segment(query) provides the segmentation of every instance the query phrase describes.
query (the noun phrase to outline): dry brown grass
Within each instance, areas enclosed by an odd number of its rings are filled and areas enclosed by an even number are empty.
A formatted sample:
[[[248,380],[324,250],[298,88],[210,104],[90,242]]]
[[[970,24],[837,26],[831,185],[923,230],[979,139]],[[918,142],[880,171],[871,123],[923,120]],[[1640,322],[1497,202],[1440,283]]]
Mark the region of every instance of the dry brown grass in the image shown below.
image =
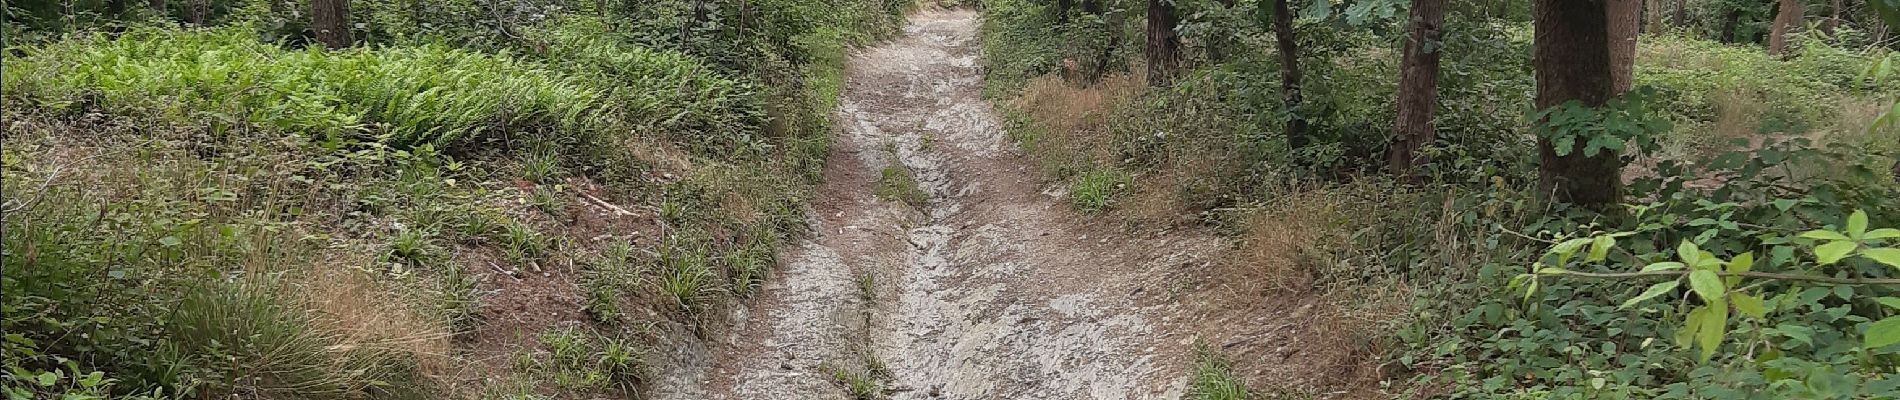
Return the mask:
[[[1009,106],[1028,114],[1040,125],[1042,134],[1025,147],[1059,175],[1070,173],[1115,161],[1112,157],[1112,136],[1108,122],[1113,111],[1123,103],[1138,96],[1146,87],[1136,78],[1124,74],[1104,78],[1101,82],[1091,86],[1078,86],[1053,75],[1032,79],[1018,97],[1010,101]]]
[[[383,354],[394,353],[399,359],[414,360],[420,372],[428,376],[441,376],[454,367],[451,361],[453,347],[448,320],[421,310],[417,300],[396,294],[391,288],[373,281],[357,270],[331,267],[326,265],[348,265],[341,263],[326,263],[322,265],[307,265],[293,272],[299,278],[295,285],[297,292],[293,298],[303,301],[302,306],[313,314],[314,329],[334,333],[337,343],[331,347],[338,351],[370,349]]]

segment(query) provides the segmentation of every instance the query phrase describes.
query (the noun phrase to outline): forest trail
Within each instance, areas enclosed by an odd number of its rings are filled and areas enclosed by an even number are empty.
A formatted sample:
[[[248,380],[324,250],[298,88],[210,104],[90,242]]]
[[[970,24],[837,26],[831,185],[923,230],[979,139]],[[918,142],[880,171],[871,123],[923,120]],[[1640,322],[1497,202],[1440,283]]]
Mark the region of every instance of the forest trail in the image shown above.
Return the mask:
[[[1174,399],[1184,393],[1194,339],[1176,329],[1182,314],[1170,299],[1169,273],[1207,264],[1221,241],[1198,231],[1132,238],[1120,225],[1072,212],[1058,186],[1045,186],[1036,169],[1005,136],[994,110],[983,100],[977,12],[964,10],[928,10],[913,15],[902,36],[853,55],[824,183],[810,217],[814,235],[782,253],[783,264],[759,296],[732,315],[728,331],[713,335],[711,350],[675,350],[653,393],[662,399],[840,399],[848,396],[831,371],[841,368],[878,376],[886,399]],[[930,200],[918,207],[876,196],[887,175],[907,170]]]

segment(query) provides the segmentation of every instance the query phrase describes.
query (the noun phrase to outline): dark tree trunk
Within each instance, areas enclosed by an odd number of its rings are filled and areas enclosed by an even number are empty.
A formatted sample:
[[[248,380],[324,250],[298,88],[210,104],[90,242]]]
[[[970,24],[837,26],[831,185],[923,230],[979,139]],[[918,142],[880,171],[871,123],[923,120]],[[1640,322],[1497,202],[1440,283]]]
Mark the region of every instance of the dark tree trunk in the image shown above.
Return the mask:
[[[1779,6],[1770,33],[1768,51],[1771,55],[1781,56],[1785,57],[1787,50],[1787,37],[1802,20],[1803,8],[1797,0],[1778,0]]]
[[[1439,66],[1442,47],[1440,40],[1446,0],[1412,0],[1408,29],[1409,36],[1404,45],[1394,133],[1396,137],[1388,152],[1388,166],[1394,175],[1404,178],[1413,178],[1417,176],[1416,168],[1429,163],[1429,158],[1417,152],[1423,147],[1431,143],[1436,135],[1432,121],[1435,112]]]
[[[188,0],[185,21],[190,24],[201,26],[205,25],[209,17],[210,0]]]
[[[340,49],[349,47],[354,44],[349,17],[348,0],[312,0],[312,28],[315,32],[317,41],[332,49]]]
[[[1607,33],[1610,41],[1609,49],[1612,77],[1612,95],[1628,91],[1632,84],[1633,69],[1636,53],[1636,46],[1639,35],[1639,27],[1641,0],[1606,0]]]
[[[1686,11],[1686,4],[1687,0],[1676,0],[1674,4],[1674,19],[1672,22],[1675,27],[1684,27],[1688,26],[1688,15]]]
[[[1612,95],[1606,10],[1603,2],[1578,0],[1537,0],[1533,3],[1534,45],[1533,61],[1536,85],[1535,108],[1542,110],[1575,100],[1589,107],[1601,106]],[[1594,157],[1585,157],[1579,145],[1565,155],[1557,155],[1549,138],[1539,138],[1541,194],[1550,200],[1603,209],[1621,201],[1622,189],[1620,174],[1622,159],[1613,152],[1600,152]]]
[[[1148,0],[1146,24],[1147,38],[1146,49],[1147,77],[1149,85],[1159,87],[1171,84],[1180,66],[1180,39],[1175,29],[1179,21],[1175,9],[1164,0]]]
[[[1737,32],[1742,14],[1742,10],[1738,9],[1731,9],[1725,18],[1720,33],[1720,42],[1732,44],[1737,42]]]
[[[1842,20],[1843,16],[1844,0],[1832,0],[1830,10],[1831,15],[1822,25],[1823,31],[1831,35],[1838,29],[1839,24]]]
[[[1305,147],[1310,140],[1306,135],[1307,122],[1295,112],[1302,101],[1302,76],[1299,63],[1300,57],[1293,24],[1294,17],[1286,0],[1273,0],[1273,28],[1280,60],[1282,64],[1282,98],[1284,110],[1288,111],[1284,129],[1289,150],[1295,150]]]

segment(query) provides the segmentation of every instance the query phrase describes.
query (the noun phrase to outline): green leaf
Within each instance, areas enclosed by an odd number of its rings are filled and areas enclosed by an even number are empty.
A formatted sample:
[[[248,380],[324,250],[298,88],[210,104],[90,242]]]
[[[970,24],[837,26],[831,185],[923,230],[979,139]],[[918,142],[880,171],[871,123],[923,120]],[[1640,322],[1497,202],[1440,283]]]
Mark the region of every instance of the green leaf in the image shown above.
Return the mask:
[[[1802,234],[1798,237],[1804,238],[1829,241],[1852,240],[1847,236],[1837,232],[1826,230],[1812,230]]]
[[[1687,265],[1697,265],[1700,257],[1700,249],[1694,243],[1685,240],[1680,243],[1677,249],[1677,255],[1682,262]]]
[[[1819,246],[1814,249],[1816,256],[1817,262],[1823,265],[1830,265],[1844,258],[1854,251],[1858,245],[1852,241],[1835,241]]]
[[[55,373],[50,371],[46,371],[36,375],[36,383],[43,387],[49,387],[57,383],[59,376]]]
[[[1580,249],[1585,245],[1593,241],[1588,238],[1579,238],[1565,241],[1553,247],[1549,252],[1558,256],[1558,264],[1564,264]]]
[[[1862,238],[1867,232],[1868,224],[1868,215],[1862,210],[1857,210],[1849,216],[1845,233],[1851,238],[1858,240]]]
[[[1734,306],[1735,310],[1742,314],[1753,318],[1760,319],[1765,318],[1766,310],[1764,302],[1761,298],[1741,293],[1734,293],[1729,296],[1729,300]]]
[[[1900,248],[1876,248],[1862,251],[1861,255],[1877,262],[1891,266],[1896,268],[1900,268]]]
[[[1593,242],[1588,257],[1586,261],[1593,262],[1604,261],[1607,257],[1608,251],[1615,246],[1615,239],[1610,236],[1598,236]]]
[[[1677,330],[1673,336],[1676,346],[1687,348],[1691,346],[1703,320],[1702,315],[1709,313],[1709,307],[1697,307],[1690,312],[1684,319],[1684,325]]]
[[[1641,272],[1673,270],[1686,268],[1685,264],[1678,262],[1659,262],[1650,264],[1642,268]]]
[[[1750,271],[1754,262],[1754,257],[1752,252],[1745,252],[1733,258],[1727,265],[1725,271],[1731,274],[1738,274]],[[1740,275],[1732,275],[1727,277],[1727,285],[1731,287],[1738,286],[1742,278]]]
[[[1670,280],[1652,285],[1640,294],[1627,300],[1618,307],[1621,309],[1626,309],[1641,302],[1676,290],[1680,284],[1680,280]]]
[[[1900,342],[1900,316],[1884,318],[1870,325],[1865,335],[1864,344],[1865,348],[1880,348],[1895,344]]]
[[[1881,304],[1893,309],[1900,310],[1900,297],[1881,297],[1874,300]]]
[[[1861,239],[1866,240],[1900,238],[1900,229],[1890,228],[1884,228],[1882,229],[1877,229],[1869,232]]]
[[[1699,270],[1689,273],[1690,284],[1693,291],[1706,302],[1712,305],[1721,305],[1726,300],[1724,295],[1727,290],[1720,278],[1714,271]]]
[[[1723,340],[1726,333],[1726,320],[1728,316],[1728,311],[1726,305],[1713,304],[1705,306],[1709,311],[1701,315],[1701,320],[1698,324],[1698,330],[1696,336],[1697,345],[1700,349],[1700,361],[1705,362],[1709,361]]]

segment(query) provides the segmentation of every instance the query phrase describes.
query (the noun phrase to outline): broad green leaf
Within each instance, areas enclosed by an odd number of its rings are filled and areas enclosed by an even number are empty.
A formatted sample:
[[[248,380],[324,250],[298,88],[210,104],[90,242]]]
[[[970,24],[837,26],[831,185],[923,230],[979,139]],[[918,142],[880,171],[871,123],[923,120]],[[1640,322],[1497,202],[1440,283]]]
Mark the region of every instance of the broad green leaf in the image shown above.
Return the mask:
[[[1689,273],[1689,279],[1692,290],[1707,303],[1714,305],[1721,305],[1724,301],[1726,289],[1718,274],[1713,271],[1700,270]]]
[[[43,387],[49,387],[53,385],[57,382],[59,375],[50,371],[42,372],[35,377],[36,383]]]
[[[1754,257],[1752,252],[1745,252],[1731,259],[1726,267],[1725,271],[1731,274],[1738,274],[1750,271],[1754,262]],[[1732,275],[1727,277],[1727,286],[1733,287],[1739,285],[1742,277],[1738,275]]]
[[[1700,362],[1706,362],[1710,360],[1722,342],[1726,333],[1726,320],[1728,316],[1728,310],[1726,306],[1721,304],[1712,304],[1705,306],[1709,311],[1701,315],[1701,319],[1696,336],[1697,345],[1700,349]]]
[[[1586,261],[1592,262],[1596,262],[1605,260],[1610,249],[1615,246],[1615,239],[1610,236],[1598,236],[1593,242],[1588,257]]]
[[[1814,249],[1816,256],[1817,262],[1823,265],[1830,265],[1844,258],[1854,251],[1857,247],[1857,243],[1850,241],[1835,241],[1819,246]]]
[[[1693,266],[1698,264],[1701,252],[1699,248],[1694,243],[1685,240],[1678,245],[1677,254],[1679,258],[1684,264]]]
[[[1845,233],[1851,238],[1858,240],[1862,238],[1867,232],[1868,224],[1868,215],[1862,210],[1856,210],[1848,219]]]
[[[1900,248],[1876,248],[1862,251],[1861,255],[1877,262],[1891,266],[1896,268],[1900,268]]]
[[[1870,325],[1864,337],[1864,346],[1867,348],[1879,348],[1898,343],[1900,343],[1900,316],[1884,318]]]
[[[1865,240],[1882,239],[1900,238],[1900,229],[1890,228],[1881,228],[1869,232],[1861,239]]]
[[[1761,298],[1741,293],[1734,293],[1729,296],[1729,300],[1734,306],[1735,310],[1742,314],[1753,318],[1760,319],[1765,318],[1766,310],[1764,302]]]
[[[1579,238],[1565,241],[1553,247],[1549,252],[1558,256],[1558,265],[1566,264],[1568,260],[1580,249],[1585,245],[1589,244],[1593,241],[1588,238]]]
[[[1676,290],[1680,284],[1680,280],[1670,280],[1652,285],[1640,294],[1625,301],[1619,308],[1625,309],[1641,302]]]
[[[1881,297],[1874,300],[1879,303],[1893,309],[1900,310],[1900,297]]]
[[[1678,329],[1673,336],[1676,346],[1686,348],[1691,346],[1703,320],[1702,315],[1709,313],[1709,307],[1696,307],[1685,317],[1683,326]]]
[[[1685,264],[1678,262],[1659,262],[1650,264],[1642,268],[1641,272],[1673,270],[1686,268]]]
[[[1852,240],[1847,236],[1837,232],[1826,230],[1812,230],[1802,234],[1798,237],[1804,238],[1829,241]]]

